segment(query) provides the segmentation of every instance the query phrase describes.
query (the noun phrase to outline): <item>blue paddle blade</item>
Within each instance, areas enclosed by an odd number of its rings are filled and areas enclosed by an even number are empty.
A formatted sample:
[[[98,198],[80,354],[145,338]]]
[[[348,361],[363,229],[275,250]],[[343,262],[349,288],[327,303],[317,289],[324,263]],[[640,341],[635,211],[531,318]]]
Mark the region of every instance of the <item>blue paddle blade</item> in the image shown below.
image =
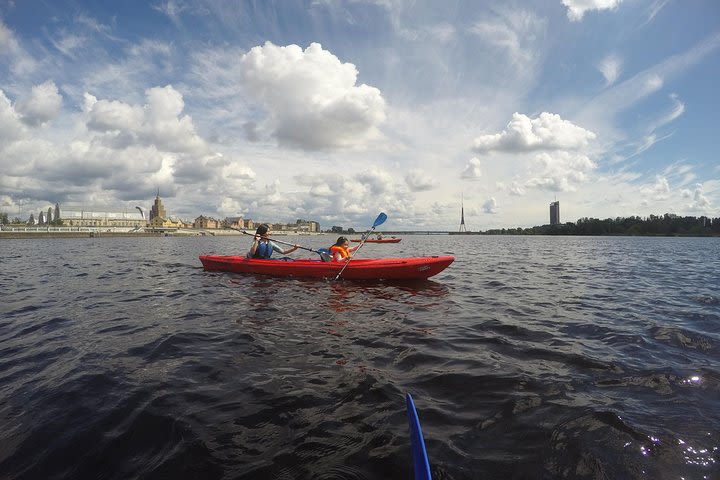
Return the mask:
[[[411,445],[415,480],[430,480],[432,479],[424,441],[417,412],[411,395],[407,392],[406,397],[406,402],[410,432]]]
[[[387,216],[386,214],[381,212],[376,219],[372,226],[373,229],[378,226],[382,224],[387,220]]]

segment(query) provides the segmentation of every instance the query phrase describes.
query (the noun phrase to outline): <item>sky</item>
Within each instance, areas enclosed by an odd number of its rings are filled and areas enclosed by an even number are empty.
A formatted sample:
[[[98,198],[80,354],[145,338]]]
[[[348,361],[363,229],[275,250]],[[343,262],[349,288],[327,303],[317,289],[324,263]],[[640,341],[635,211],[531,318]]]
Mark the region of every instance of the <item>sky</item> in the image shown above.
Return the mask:
[[[549,224],[549,203],[559,200],[561,221],[667,214],[720,217],[720,164],[716,118],[720,109],[720,2],[713,0],[564,0],[432,1],[370,0],[252,1],[168,0],[124,2],[0,0],[0,211],[25,219],[56,203],[68,207],[149,208],[158,190],[169,215],[180,218],[240,216],[266,222],[320,221],[323,230],[335,225],[367,229],[380,212],[388,214],[385,230],[458,230],[462,205],[469,231]]]

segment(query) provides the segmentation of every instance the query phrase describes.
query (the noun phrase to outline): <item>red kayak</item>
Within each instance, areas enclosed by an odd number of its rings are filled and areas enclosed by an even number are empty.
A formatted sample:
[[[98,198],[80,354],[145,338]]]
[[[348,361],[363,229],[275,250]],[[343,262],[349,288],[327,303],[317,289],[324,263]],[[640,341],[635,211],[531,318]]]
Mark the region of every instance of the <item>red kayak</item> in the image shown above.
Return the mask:
[[[388,239],[369,239],[365,240],[365,243],[399,243],[401,240],[401,238],[390,238]],[[361,242],[361,239],[352,239],[349,241],[357,243]]]
[[[243,256],[227,256],[203,255],[199,257],[206,271],[220,271],[292,277],[335,277],[346,262],[324,262],[320,260],[308,259],[284,260],[262,259],[250,259]],[[454,261],[454,256],[430,256],[428,257],[394,258],[356,259],[351,260],[342,274],[342,278],[361,280],[402,280],[425,279],[438,274]]]

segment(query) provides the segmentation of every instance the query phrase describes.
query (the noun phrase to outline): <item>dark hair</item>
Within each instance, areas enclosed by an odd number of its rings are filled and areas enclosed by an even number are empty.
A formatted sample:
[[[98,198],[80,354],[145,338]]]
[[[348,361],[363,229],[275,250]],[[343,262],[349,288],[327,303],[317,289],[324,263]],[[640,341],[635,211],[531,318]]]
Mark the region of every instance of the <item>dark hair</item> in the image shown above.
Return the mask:
[[[342,236],[340,236],[335,244],[335,246],[341,246],[346,242],[349,240],[346,237]]]
[[[263,235],[267,234],[269,227],[267,224],[262,224],[258,226],[256,230],[256,234]]]

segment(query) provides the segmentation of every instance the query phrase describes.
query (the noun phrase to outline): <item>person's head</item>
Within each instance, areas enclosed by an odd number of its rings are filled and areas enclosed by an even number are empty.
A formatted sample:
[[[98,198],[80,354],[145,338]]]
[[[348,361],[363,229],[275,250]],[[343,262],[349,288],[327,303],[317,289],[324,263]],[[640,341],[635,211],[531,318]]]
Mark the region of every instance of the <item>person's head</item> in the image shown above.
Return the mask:
[[[257,235],[266,236],[270,230],[268,225],[266,224],[262,224],[257,227],[256,232]]]
[[[348,240],[346,237],[342,236],[340,236],[337,240],[335,244],[335,246],[343,247],[347,247],[348,245]]]

